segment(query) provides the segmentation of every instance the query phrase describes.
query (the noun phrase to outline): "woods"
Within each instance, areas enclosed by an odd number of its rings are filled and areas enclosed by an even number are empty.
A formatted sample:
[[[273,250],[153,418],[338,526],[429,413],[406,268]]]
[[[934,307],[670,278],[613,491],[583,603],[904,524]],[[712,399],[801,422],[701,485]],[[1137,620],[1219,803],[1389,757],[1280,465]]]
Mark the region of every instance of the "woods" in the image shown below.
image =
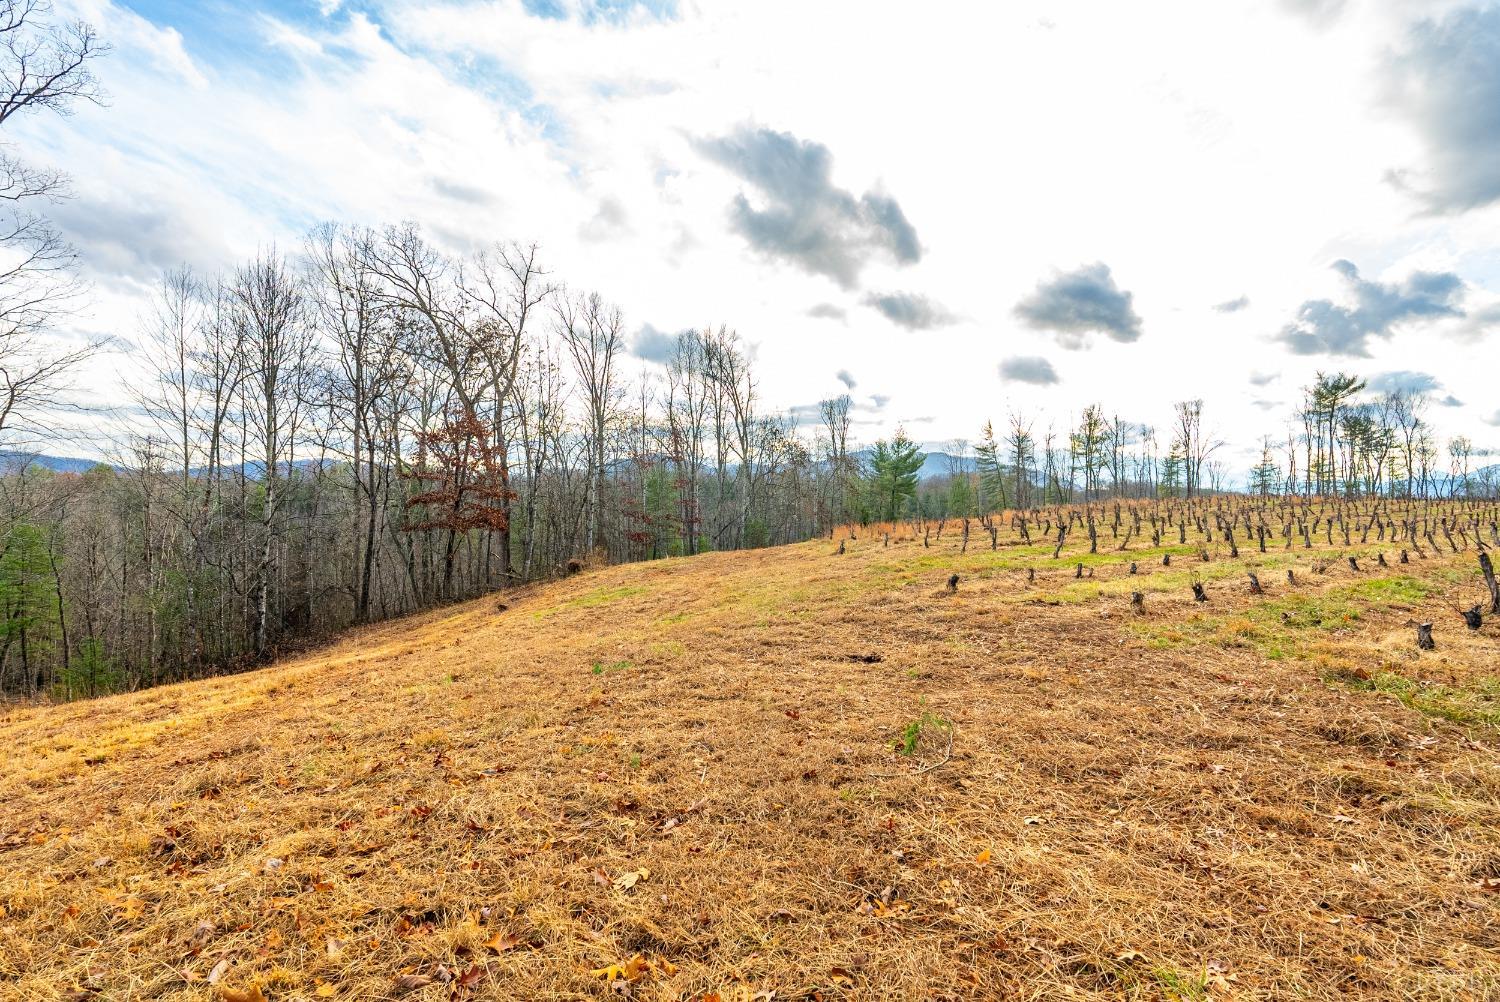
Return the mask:
[[[252,662],[336,629],[563,573],[570,562],[615,562],[787,542],[825,532],[847,516],[840,500],[853,478],[850,458],[817,459],[786,418],[763,411],[750,351],[730,327],[684,332],[664,370],[628,373],[622,314],[597,293],[575,293],[543,272],[536,246],[502,245],[463,260],[447,256],[410,225],[374,232],[327,226],[315,232],[295,256],[269,250],[223,278],[205,279],[184,270],[165,277],[139,344],[149,375],[131,390],[146,419],[117,460],[82,474],[54,473],[33,464],[0,478],[6,536],[0,686],[9,693],[81,695],[191,677]]]

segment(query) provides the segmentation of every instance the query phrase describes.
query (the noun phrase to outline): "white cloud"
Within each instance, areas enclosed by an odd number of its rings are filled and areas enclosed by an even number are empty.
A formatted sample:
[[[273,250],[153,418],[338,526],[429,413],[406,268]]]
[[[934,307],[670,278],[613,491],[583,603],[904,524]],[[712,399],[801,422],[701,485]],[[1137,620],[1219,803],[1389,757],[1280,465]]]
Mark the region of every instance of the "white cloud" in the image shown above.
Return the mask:
[[[998,378],[1002,360],[1047,355],[1053,335],[1025,327],[1011,311],[1048,273],[1105,260],[1145,321],[1134,345],[1100,338],[1062,372],[1069,400],[1139,413],[1143,396],[1160,399],[1143,419],[1165,425],[1173,387],[1207,399],[1211,422],[1229,437],[1253,439],[1277,416],[1249,383],[1251,371],[1276,374],[1287,401],[1324,361],[1294,358],[1270,339],[1306,301],[1333,294],[1328,264],[1347,258],[1371,281],[1399,282],[1415,271],[1455,271],[1472,288],[1470,317],[1440,328],[1470,338],[1466,352],[1495,350],[1473,319],[1500,288],[1491,257],[1494,209],[1443,219],[1413,217],[1411,196],[1386,181],[1386,168],[1421,161],[1423,138],[1377,103],[1372,75],[1410,27],[1396,5],[1344,4],[1322,29],[1278,6],[1244,0],[1215,4],[1022,3],[921,8],[881,2],[850,8],[779,0],[682,2],[672,18],[641,8],[595,17],[581,0],[558,5],[569,17],[533,17],[518,0],[380,0],[354,8],[323,0],[303,20],[251,15],[236,23],[154,23],[106,0],[70,4],[116,46],[100,69],[112,106],[24,124],[25,150],[74,173],[79,198],[59,217],[78,237],[98,284],[93,328],[129,331],[152,273],[176,257],[218,268],[273,240],[290,246],[311,223],[331,218],[374,224],[413,219],[456,249],[505,238],[538,239],[556,275],[619,301],[633,327],[667,331],[726,321],[757,343],[766,401],[786,407],[827,393],[826,374],[858,361],[860,383],[893,395],[882,415],[935,415],[932,437],[968,436],[1011,403],[1049,407],[1059,423],[1058,389]],[[748,123],[827,147],[836,190],[890,193],[922,241],[919,262],[875,255],[858,270],[855,289],[748,247],[725,210],[748,186],[694,146]],[[895,289],[940,308],[948,324],[917,333],[860,304]],[[1421,360],[1459,400],[1485,400],[1480,366],[1461,352]],[[1409,369],[1412,347],[1431,332],[1417,324],[1369,345],[1368,372]],[[1459,428],[1480,416],[1457,406],[1436,417]]]

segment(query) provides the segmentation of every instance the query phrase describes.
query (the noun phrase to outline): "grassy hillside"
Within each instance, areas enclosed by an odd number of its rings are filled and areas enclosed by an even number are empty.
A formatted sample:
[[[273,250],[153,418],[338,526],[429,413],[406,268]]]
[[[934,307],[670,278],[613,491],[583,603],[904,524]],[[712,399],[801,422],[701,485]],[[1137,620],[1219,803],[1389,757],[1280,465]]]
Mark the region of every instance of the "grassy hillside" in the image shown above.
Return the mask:
[[[0,731],[0,999],[638,998],[724,1000],[824,998],[1495,998],[1500,992],[1499,620],[1472,634],[1451,607],[1480,597],[1473,552],[1390,566],[1351,571],[1338,552],[1293,550],[1198,562],[1196,546],[1096,555],[1051,557],[1051,544],[958,550],[952,529],[939,543],[859,538],[839,557],[830,542],[613,568],[353,634],[331,648],[253,674],[68,705],[5,710]],[[1437,651],[1415,650],[1411,619],[1437,621]],[[1249,596],[1245,569],[1259,569],[1268,594]],[[1187,585],[1196,572],[1211,600],[1195,604]],[[1145,592],[1145,616],[1129,613],[1130,591]]]

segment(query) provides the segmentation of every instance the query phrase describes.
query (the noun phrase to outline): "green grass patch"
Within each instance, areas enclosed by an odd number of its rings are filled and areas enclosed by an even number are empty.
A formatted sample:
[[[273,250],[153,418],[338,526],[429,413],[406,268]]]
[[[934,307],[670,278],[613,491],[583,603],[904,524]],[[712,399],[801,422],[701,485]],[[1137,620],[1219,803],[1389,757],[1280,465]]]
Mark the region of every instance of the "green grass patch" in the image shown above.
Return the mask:
[[[596,676],[602,676],[607,674],[611,674],[628,669],[632,667],[632,663],[626,659],[614,662],[606,663],[598,661],[594,662],[592,666],[592,674]]]
[[[1349,672],[1333,672],[1324,675],[1325,682],[1342,685],[1356,691],[1380,692],[1394,697],[1408,707],[1428,715],[1467,725],[1500,726],[1500,677],[1486,676],[1466,684],[1452,685],[1418,681],[1392,671],[1381,671],[1367,677]]]
[[[952,725],[950,721],[934,714],[929,711],[910,721],[900,730],[893,744],[893,748],[898,754],[909,756],[915,753],[920,744],[924,734],[940,733],[945,734],[951,731]]]
[[[611,604],[626,598],[645,593],[648,588],[638,585],[623,585],[619,586],[600,588],[534,613],[533,618],[540,619],[554,615],[563,610],[595,608]]]

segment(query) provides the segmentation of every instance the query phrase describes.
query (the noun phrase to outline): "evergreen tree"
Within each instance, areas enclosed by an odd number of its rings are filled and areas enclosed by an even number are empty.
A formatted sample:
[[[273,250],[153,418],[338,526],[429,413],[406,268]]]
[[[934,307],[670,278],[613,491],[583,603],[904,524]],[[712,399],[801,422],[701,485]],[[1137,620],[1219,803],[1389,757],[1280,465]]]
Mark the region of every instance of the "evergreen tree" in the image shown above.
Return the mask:
[[[991,423],[986,421],[982,440],[976,448],[977,460],[981,491],[987,509],[1003,510],[1009,507],[1006,489],[1004,470],[999,458],[999,447],[994,435]]]
[[[894,520],[900,517],[916,495],[920,469],[924,460],[916,445],[907,438],[903,429],[899,427],[889,444],[883,440],[876,443],[871,459],[872,474],[869,486],[876,517],[885,520]]]

